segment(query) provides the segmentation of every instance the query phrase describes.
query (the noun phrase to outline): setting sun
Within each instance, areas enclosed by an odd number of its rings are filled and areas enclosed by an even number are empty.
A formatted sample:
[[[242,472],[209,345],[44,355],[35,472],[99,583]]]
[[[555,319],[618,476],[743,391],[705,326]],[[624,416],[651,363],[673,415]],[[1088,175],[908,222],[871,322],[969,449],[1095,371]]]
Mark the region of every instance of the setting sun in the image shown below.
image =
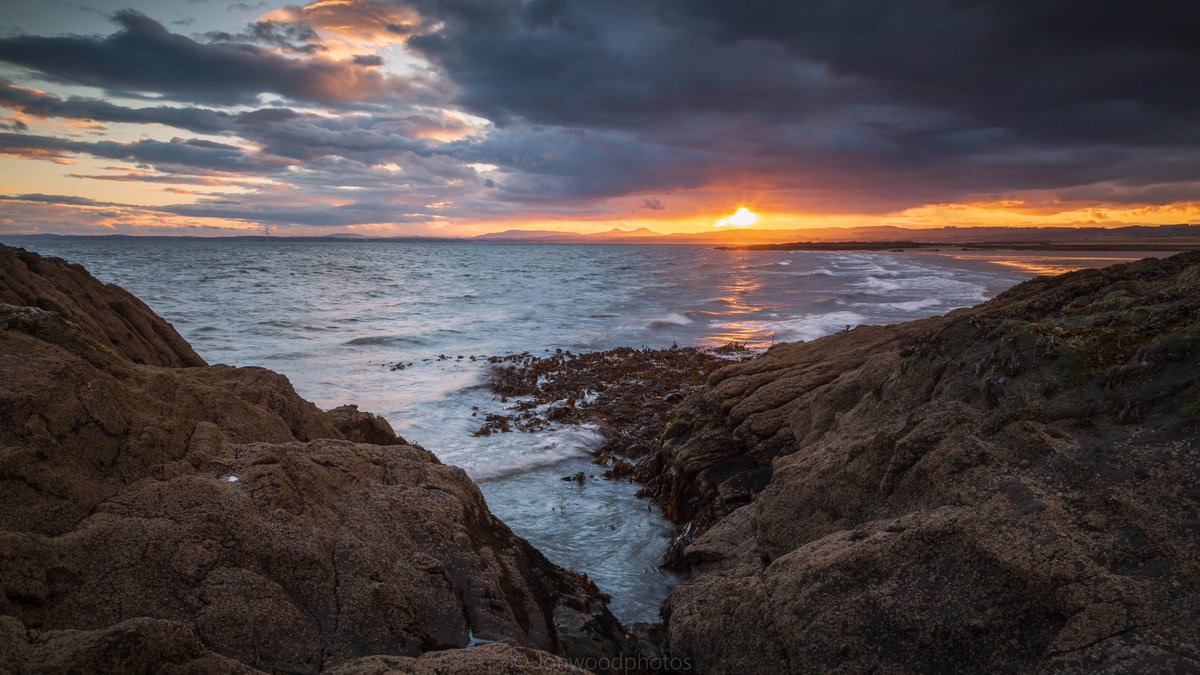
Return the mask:
[[[740,228],[749,227],[758,222],[758,216],[747,208],[740,207],[731,215],[717,220],[714,224],[715,227],[722,227],[731,226]]]

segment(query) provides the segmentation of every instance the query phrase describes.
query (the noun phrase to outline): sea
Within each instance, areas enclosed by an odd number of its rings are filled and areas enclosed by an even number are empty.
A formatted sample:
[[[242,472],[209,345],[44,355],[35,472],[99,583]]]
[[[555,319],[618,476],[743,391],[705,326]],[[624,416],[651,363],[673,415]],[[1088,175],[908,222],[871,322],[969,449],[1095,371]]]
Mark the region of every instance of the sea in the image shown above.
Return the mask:
[[[701,246],[342,241],[232,240],[190,238],[0,237],[0,241],[84,265],[98,279],[125,287],[173,325],[209,363],[264,367],[287,375],[299,393],[325,409],[349,403],[385,416],[400,435],[431,450],[445,463],[461,466],[479,485],[493,512],[557,564],[589,575],[612,599],[611,610],[626,623],[659,621],[659,607],[679,578],[657,566],[673,531],[656,506],[636,496],[636,484],[602,478],[590,455],[602,442],[602,428],[573,426],[475,437],[485,415],[507,407],[488,389],[489,357],[523,352],[592,351],[618,347],[718,346],[733,340],[760,349],[775,343],[815,339],[858,324],[892,324],[977,304],[1032,276],[1137,259],[1146,254],[1090,253],[1015,254],[977,251],[861,252],[740,251]],[[561,479],[581,471],[592,477],[581,484]]]

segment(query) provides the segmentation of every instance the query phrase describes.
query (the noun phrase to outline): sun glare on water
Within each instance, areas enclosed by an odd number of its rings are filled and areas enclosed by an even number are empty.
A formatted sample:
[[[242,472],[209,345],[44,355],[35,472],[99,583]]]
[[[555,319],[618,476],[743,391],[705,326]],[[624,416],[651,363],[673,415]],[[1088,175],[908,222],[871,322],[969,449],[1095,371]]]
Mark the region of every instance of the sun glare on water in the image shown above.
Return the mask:
[[[717,227],[725,227],[730,226],[740,228],[750,227],[758,222],[758,216],[747,208],[743,207],[739,207],[732,215],[718,219],[714,224]]]

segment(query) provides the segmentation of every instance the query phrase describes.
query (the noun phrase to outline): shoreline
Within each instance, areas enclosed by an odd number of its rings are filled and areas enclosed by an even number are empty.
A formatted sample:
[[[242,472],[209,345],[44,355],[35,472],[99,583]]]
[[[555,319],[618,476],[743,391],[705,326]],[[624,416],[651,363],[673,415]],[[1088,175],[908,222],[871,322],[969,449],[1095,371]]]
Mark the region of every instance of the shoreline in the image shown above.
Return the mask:
[[[1174,241],[1169,238],[1150,241],[1110,242],[1096,241],[992,242],[847,241],[843,242],[802,242],[775,244],[726,245],[714,247],[721,250],[772,251],[838,251],[861,252],[924,252],[1013,251],[1059,253],[1119,252],[1138,253],[1170,253],[1195,250],[1200,250],[1200,241]]]
[[[805,342],[780,343],[745,360],[721,358],[697,347],[494,357],[492,388],[511,399],[512,417],[480,422],[541,430],[558,421],[609,422],[614,430],[605,463],[614,480],[636,479],[677,527],[667,566],[687,574],[662,605],[663,624],[622,627],[589,577],[554,565],[489,511],[477,485],[461,470],[397,436],[384,420],[354,407],[318,411],[282,375],[259,369],[206,365],[172,327],[119,287],[99,283],[79,266],[0,248],[0,340],[5,348],[0,533],[21,544],[13,556],[0,556],[0,573],[19,582],[0,593],[0,631],[20,646],[12,670],[27,670],[66,658],[68,663],[103,663],[109,669],[143,668],[177,652],[212,670],[245,667],[320,672],[331,667],[368,667],[380,658],[438,659],[454,668],[528,663],[530,653],[571,659],[669,657],[702,673],[807,666],[859,670],[1130,669],[1150,664],[1183,671],[1199,666],[1200,624],[1187,604],[1200,582],[1192,570],[1199,550],[1188,486],[1200,477],[1200,252],[1024,281],[976,307],[887,326],[869,324]],[[130,639],[151,649],[99,652],[97,646]],[[719,357],[750,355],[738,345]]]

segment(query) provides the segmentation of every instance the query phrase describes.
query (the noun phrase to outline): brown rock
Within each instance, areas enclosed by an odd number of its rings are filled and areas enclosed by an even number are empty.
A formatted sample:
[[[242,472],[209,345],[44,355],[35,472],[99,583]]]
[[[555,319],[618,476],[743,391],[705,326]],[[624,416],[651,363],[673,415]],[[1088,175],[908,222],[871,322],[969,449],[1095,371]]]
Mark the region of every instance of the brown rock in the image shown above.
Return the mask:
[[[257,673],[261,672],[213,652],[204,646],[189,627],[179,623],[146,618],[133,619],[100,630],[56,630],[27,632],[26,627],[11,617],[0,617],[0,638],[12,652],[0,654],[0,668],[12,672],[158,673],[223,674]]]
[[[408,444],[405,440],[397,436],[389,423],[383,418],[366,411],[360,411],[357,405],[344,405],[333,409],[327,412],[333,424],[344,437],[355,442],[382,445],[389,445]]]
[[[171,325],[156,315],[135,296],[116,286],[99,282],[82,267],[58,259],[46,258],[22,249],[0,246],[0,303],[18,306],[29,306],[56,313],[81,327],[90,335],[136,363],[172,367],[201,366],[206,364]]]
[[[704,672],[1099,670],[1113,672],[1200,669],[1200,564],[1197,494],[1200,473],[1200,287],[1191,282],[1200,254],[1188,254],[1027,282],[976,308],[894,327],[864,327],[807,343],[777,346],[758,359],[716,372],[705,391],[686,400],[653,458],[658,470],[651,487],[687,527],[677,545],[676,563],[692,570],[693,578],[676,589],[667,603],[669,648]],[[1043,358],[1047,335],[1053,335],[1057,358]],[[735,487],[766,474],[754,490]],[[1137,418],[1122,412],[1136,400]]]
[[[459,673],[528,673],[532,675],[575,675],[589,672],[573,666],[564,659],[539,651],[502,644],[490,644],[468,649],[457,649],[426,653],[417,658],[386,656],[372,656],[343,663],[327,671],[331,675],[383,675],[393,673],[400,673],[416,675],[455,675]]]

